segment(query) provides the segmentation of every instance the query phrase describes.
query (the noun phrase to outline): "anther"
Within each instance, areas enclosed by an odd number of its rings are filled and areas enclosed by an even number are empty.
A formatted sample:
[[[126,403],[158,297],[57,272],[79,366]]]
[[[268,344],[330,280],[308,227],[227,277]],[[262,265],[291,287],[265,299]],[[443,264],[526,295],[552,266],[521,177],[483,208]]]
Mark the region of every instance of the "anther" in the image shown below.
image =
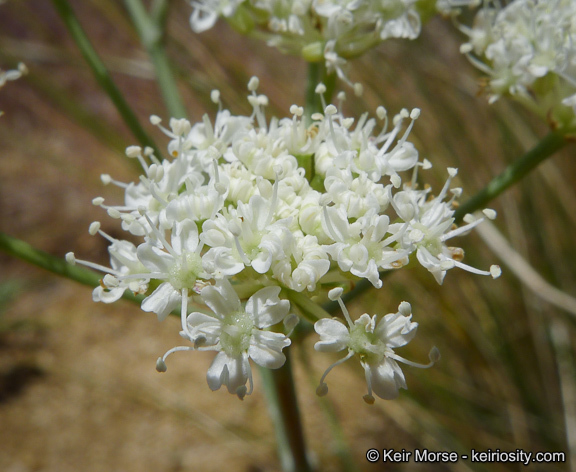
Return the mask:
[[[495,210],[486,208],[482,211],[483,213],[488,219],[493,220],[496,218],[497,214],[497,213]]]
[[[163,373],[167,371],[167,366],[165,362],[162,358],[163,357],[159,357],[156,363],[156,369],[158,372]]]
[[[71,265],[75,265],[76,263],[76,261],[75,256],[73,252],[69,252],[65,255],[65,259],[67,263]]]
[[[491,265],[490,270],[490,274],[494,280],[495,279],[498,278],[502,273],[502,272],[501,268],[497,265]]]
[[[93,236],[98,232],[101,226],[100,222],[96,221],[95,221],[91,223],[89,227],[89,234]]]
[[[142,149],[140,146],[131,146],[127,147],[125,152],[127,157],[132,158],[138,158],[140,155],[141,157]]]
[[[259,86],[259,81],[258,77],[254,76],[249,80],[248,85],[248,90],[252,92],[255,92]]]

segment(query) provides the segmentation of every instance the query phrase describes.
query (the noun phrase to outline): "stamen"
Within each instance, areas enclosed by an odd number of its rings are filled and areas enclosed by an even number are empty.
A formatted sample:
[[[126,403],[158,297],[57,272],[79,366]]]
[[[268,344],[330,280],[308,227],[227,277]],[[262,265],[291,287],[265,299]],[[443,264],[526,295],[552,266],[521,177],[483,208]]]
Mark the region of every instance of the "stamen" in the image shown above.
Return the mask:
[[[156,365],[156,370],[159,372],[165,372],[167,371],[167,367],[165,361],[166,358],[171,354],[175,352],[182,351],[193,351],[194,349],[193,347],[187,346],[178,346],[173,348],[166,352],[163,356],[158,358]]]
[[[183,287],[181,294],[182,298],[181,307],[181,318],[182,330],[189,338],[192,342],[193,337],[187,326],[187,313],[188,291],[188,287]],[[183,257],[183,266],[185,263],[185,257]],[[185,271],[185,267],[184,268]]]
[[[314,92],[321,96],[320,97],[322,108],[322,109],[326,109],[326,104],[325,100],[324,95],[325,94],[327,89],[325,85],[323,83],[319,83],[316,87]]]
[[[153,232],[161,242],[166,250],[175,258],[173,259],[178,259],[178,255],[167,241],[161,231],[154,225],[149,217],[141,207],[139,211],[141,215],[143,215],[149,224]]]
[[[121,277],[121,273],[115,270],[93,262],[76,259],[74,253],[70,252],[65,255],[66,261],[71,265],[79,264],[102,272],[112,274],[117,277]]]
[[[141,166],[146,173],[148,169],[148,165],[144,159],[142,155],[142,148],[138,146],[130,146],[126,148],[126,156],[129,158],[137,158],[141,165]]]
[[[283,171],[280,165],[276,165],[274,168],[275,174],[275,181],[273,185],[273,191],[268,215],[265,221],[264,228],[258,228],[263,229],[268,226],[269,226],[272,221],[277,205],[278,201],[278,191],[279,181],[283,172]]]
[[[220,91],[215,89],[216,90],[212,90],[210,95],[211,99],[212,102],[218,105],[218,110],[219,112],[222,111],[222,103],[220,97]]]
[[[332,104],[325,107],[325,115],[327,118],[329,123],[330,131],[334,145],[338,153],[343,152],[339,145],[337,140],[337,136],[335,132],[333,123],[332,116],[338,113],[337,108]]]
[[[335,362],[330,366],[326,370],[322,376],[320,380],[319,385],[317,388],[316,392],[318,396],[325,396],[328,392],[328,386],[324,381],[326,377],[331,370],[338,365],[343,363],[349,359],[354,356],[354,351],[349,351],[347,356]]]
[[[343,292],[343,290],[340,286],[329,291],[328,295],[329,299],[333,301],[337,301],[339,305],[346,320],[351,328],[354,327],[348,311],[345,305],[342,300],[341,296]]]
[[[145,146],[143,154],[151,160],[151,162],[159,166],[163,166],[160,160],[154,155],[154,149],[149,146]]]
[[[406,140],[408,137],[413,127],[416,120],[420,115],[420,109],[416,108],[415,108],[411,111],[410,115],[411,121],[404,134],[397,144],[397,146],[403,145]]]
[[[162,197],[158,194],[156,188],[155,183],[151,181],[147,178],[141,175],[140,178],[141,183],[146,187],[154,198],[164,206],[168,206],[168,202]]]
[[[236,248],[243,262],[246,266],[250,266],[251,262],[245,253],[240,244],[239,237],[242,231],[240,226],[237,221],[231,219],[228,223],[228,228],[232,235],[233,235]]]
[[[440,358],[440,354],[437,348],[433,347],[429,354],[430,362],[426,364],[422,364],[411,361],[404,358],[396,354],[391,350],[385,354],[386,356],[400,362],[413,367],[422,368],[426,369],[432,367]]]
[[[121,188],[127,189],[128,185],[129,184],[112,179],[110,175],[108,174],[101,174],[100,178],[102,182],[105,186],[110,184],[111,183]]]

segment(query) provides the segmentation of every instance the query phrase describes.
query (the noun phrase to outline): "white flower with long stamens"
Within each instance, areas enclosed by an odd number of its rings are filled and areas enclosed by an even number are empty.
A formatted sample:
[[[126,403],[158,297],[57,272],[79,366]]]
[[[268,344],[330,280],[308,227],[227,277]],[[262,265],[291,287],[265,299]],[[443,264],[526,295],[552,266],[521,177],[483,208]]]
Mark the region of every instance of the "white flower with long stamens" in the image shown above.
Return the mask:
[[[201,290],[201,296],[205,304],[212,310],[213,314],[194,312],[188,315],[186,329],[184,336],[194,343],[196,350],[213,350],[218,352],[207,373],[207,381],[211,390],[217,390],[224,384],[229,392],[235,394],[241,399],[252,393],[253,387],[252,373],[249,361],[251,359],[260,366],[271,369],[276,369],[282,366],[286,359],[281,351],[292,343],[285,334],[266,330],[272,326],[282,322],[288,315],[290,308],[289,301],[279,299],[280,287],[276,286],[265,287],[252,295],[243,307],[233,287],[226,278],[216,282],[214,286],[210,285]],[[181,350],[193,350],[193,347],[178,347],[169,351],[156,363],[160,371],[166,371],[165,360],[170,353]],[[245,387],[248,381],[249,388]]]
[[[375,403],[373,394],[383,399],[393,399],[397,397],[400,388],[407,388],[405,378],[398,362],[416,367],[425,368],[431,367],[440,357],[437,348],[430,350],[430,363],[425,365],[413,363],[394,353],[394,349],[405,345],[412,340],[415,335],[418,324],[411,321],[411,305],[405,301],[399,305],[398,312],[385,315],[379,321],[376,315],[371,317],[366,313],[353,322],[341,298],[342,288],[337,288],[330,291],[329,296],[332,300],[338,300],[348,326],[338,319],[322,319],[316,322],[314,327],[321,340],[315,344],[315,349],[322,352],[337,352],[348,349],[348,354],[328,368],[322,376],[317,391],[318,395],[323,396],[329,391],[324,380],[333,367],[357,355],[364,369],[368,392],[363,399],[369,404]]]
[[[100,222],[93,222],[88,230],[91,235],[99,234],[112,243],[108,248],[110,256],[111,269],[91,262],[76,259],[73,253],[67,253],[66,260],[72,264],[80,264],[107,274],[101,281],[99,286],[93,290],[93,300],[97,302],[111,303],[119,300],[127,289],[136,294],[144,294],[148,287],[149,278],[148,271],[138,258],[136,245],[128,241],[115,239],[100,229]]]
[[[185,318],[188,297],[202,285],[201,279],[208,278],[208,274],[204,271],[200,253],[203,245],[199,243],[197,226],[192,221],[189,220],[176,224],[169,244],[160,231],[152,227],[158,239],[160,246],[155,242],[149,241],[140,245],[137,250],[138,257],[144,266],[150,270],[149,277],[163,282],[142,303],[142,310],[156,313],[161,321],[173,310],[182,304],[182,317]]]
[[[484,218],[472,219],[465,225],[454,229],[454,211],[452,204],[454,198],[460,194],[460,189],[454,189],[451,200],[443,201],[448,193],[452,178],[456,176],[457,169],[449,168],[449,177],[439,195],[434,198],[430,197],[430,189],[422,190],[416,190],[411,186],[395,195],[392,204],[400,217],[407,222],[403,224],[397,223],[390,227],[391,232],[403,232],[403,236],[399,240],[402,247],[411,253],[416,248],[416,256],[421,265],[431,272],[438,283],[442,284],[447,270],[457,267],[479,275],[489,275],[495,278],[499,276],[501,272],[499,267],[494,265],[487,271],[477,269],[461,262],[464,256],[464,252],[461,248],[447,246],[445,242],[454,237],[467,233],[484,220]],[[485,215],[491,219],[495,218],[495,212],[486,209]]]

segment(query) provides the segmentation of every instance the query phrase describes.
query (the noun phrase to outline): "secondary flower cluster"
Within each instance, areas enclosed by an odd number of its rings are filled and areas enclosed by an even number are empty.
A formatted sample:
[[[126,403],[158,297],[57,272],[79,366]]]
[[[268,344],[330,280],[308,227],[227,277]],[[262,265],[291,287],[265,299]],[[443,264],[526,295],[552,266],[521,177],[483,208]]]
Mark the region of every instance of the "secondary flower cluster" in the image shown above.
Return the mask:
[[[576,127],[576,50],[576,0],[515,0],[503,7],[500,2],[491,2],[478,11],[472,28],[461,26],[461,30],[469,36],[469,41],[460,48],[480,70],[487,74],[490,100],[494,101],[504,95],[509,95],[520,101],[556,126]]]
[[[449,188],[457,170],[449,168],[447,182],[437,196],[417,185],[417,169],[430,167],[430,162],[421,160],[407,137],[420,112],[403,110],[391,120],[382,106],[376,111],[382,127],[365,113],[356,124],[333,105],[324,105],[324,112],[305,117],[303,108],[293,105],[290,118],[266,120],[264,109],[269,99],[257,93],[258,79],[252,78],[248,84],[252,116],[235,116],[223,107],[217,90],[210,97],[220,108],[213,123],[206,114],[196,125],[182,119],[172,119],[168,130],[155,115],[150,120],[171,138],[168,148],[171,159],[159,160],[150,148],[128,147],[127,156],[139,160],[145,173],[138,182],[125,184],[103,174],[102,182],[114,184],[125,191],[124,205],[107,205],[101,196],[92,201],[120,221],[124,230],[144,240],[137,246],[127,240],[118,240],[101,231],[98,221],[90,225],[90,234],[100,234],[109,240],[110,268],[83,261],[78,262],[106,272],[101,284],[93,292],[94,300],[108,303],[118,300],[126,290],[147,295],[141,306],[144,311],[156,313],[161,321],[177,308],[181,313],[181,335],[191,344],[171,349],[158,362],[158,370],[166,370],[165,357],[172,352],[182,350],[214,350],[219,352],[207,375],[212,390],[224,385],[241,398],[253,390],[249,358],[263,367],[276,368],[284,364],[283,348],[290,344],[289,336],[299,317],[290,311],[312,318],[319,317],[298,301],[302,291],[321,302],[329,290],[362,278],[381,288],[379,272],[406,266],[412,254],[441,283],[447,271],[456,267],[497,278],[500,269],[493,265],[488,273],[462,264],[463,250],[447,246],[448,239],[469,231],[483,220],[470,217],[466,225],[455,228],[453,202],[461,190]],[[208,306],[213,313],[190,311],[191,305],[199,303]],[[404,183],[400,174],[411,170],[411,179]],[[322,319],[317,326],[320,333],[330,323]],[[379,348],[379,362],[389,352]],[[326,88],[320,84],[316,90],[323,97]],[[77,262],[72,253],[67,254],[68,262]],[[378,336],[384,328],[377,328],[370,336]],[[386,318],[379,324],[400,323]]]
[[[261,39],[285,53],[303,57],[306,61],[315,62],[324,60],[329,71],[335,71],[341,79],[350,84],[342,69],[348,58],[356,57],[388,38],[401,38],[414,39],[420,34],[421,20],[415,0],[396,0],[384,2],[351,0],[196,0],[191,2],[194,9],[191,18],[191,26],[195,32],[201,32],[211,28],[219,17],[224,17],[234,26],[241,31]]]

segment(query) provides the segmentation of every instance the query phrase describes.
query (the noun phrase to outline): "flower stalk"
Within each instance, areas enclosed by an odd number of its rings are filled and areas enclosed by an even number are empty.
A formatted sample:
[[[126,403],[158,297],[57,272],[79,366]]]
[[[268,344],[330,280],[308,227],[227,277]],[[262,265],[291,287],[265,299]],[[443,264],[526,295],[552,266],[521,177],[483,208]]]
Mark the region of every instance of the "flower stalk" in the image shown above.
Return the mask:
[[[72,265],[66,262],[64,258],[57,257],[35,248],[29,244],[19,239],[0,232],[0,248],[8,254],[56,274],[90,287],[97,287],[100,283],[100,275],[90,270],[77,265]],[[129,291],[125,291],[123,298],[138,304],[142,303],[143,296],[135,295]]]
[[[326,103],[331,103],[332,98],[336,83],[337,76],[335,73],[331,74],[328,74],[324,62],[308,62],[308,71],[307,86],[305,100],[305,113],[308,123],[310,123],[312,114],[324,111],[322,105],[320,95],[316,92],[316,88],[319,83],[323,83],[326,87],[326,91],[323,95]]]
[[[466,214],[471,213],[484,208],[488,203],[514,184],[523,178],[541,163],[556,152],[564,147],[568,142],[566,134],[560,130],[550,133],[545,137],[533,148],[521,157],[508,166],[502,173],[497,176],[483,189],[467,201],[459,206],[454,215],[455,221],[460,222]]]
[[[274,422],[278,446],[278,450],[283,472],[312,472],[312,468],[309,462],[306,452],[305,440],[297,400],[292,369],[292,364],[290,356],[290,350],[285,350],[286,361],[282,367],[273,370],[262,368],[260,370],[262,378],[270,412]]]
[[[124,121],[138,141],[144,146],[148,146],[154,149],[156,155],[162,155],[150,137],[141,125],[137,117],[112,79],[106,67],[98,55],[74,13],[72,8],[67,0],[52,0],[55,8],[92,71],[96,80],[112,101]]]
[[[163,25],[166,19],[168,6],[168,2],[164,1],[156,2],[153,11],[149,14],[140,0],[125,0],[125,5],[128,10],[143,45],[147,51],[153,64],[158,84],[167,109],[170,116],[174,118],[182,118],[186,117],[186,111],[183,105],[164,46],[165,35]]]

